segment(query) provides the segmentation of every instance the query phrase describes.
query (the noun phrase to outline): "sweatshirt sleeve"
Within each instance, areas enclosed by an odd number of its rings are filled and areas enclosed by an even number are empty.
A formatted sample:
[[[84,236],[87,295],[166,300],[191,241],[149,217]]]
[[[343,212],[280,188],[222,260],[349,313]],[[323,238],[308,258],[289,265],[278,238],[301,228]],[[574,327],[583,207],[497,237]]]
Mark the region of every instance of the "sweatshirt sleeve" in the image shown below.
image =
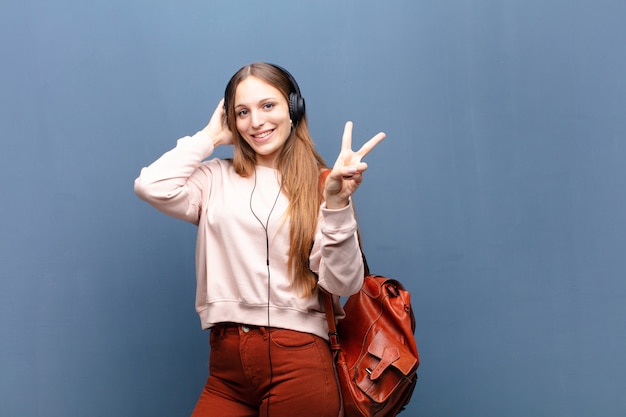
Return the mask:
[[[201,131],[192,136],[187,136],[178,140],[175,148],[167,152],[147,167],[142,168],[139,176],[134,183],[134,190],[138,197],[147,202],[159,210],[176,218],[198,224],[203,195],[208,191],[210,170],[201,169],[202,161],[212,154],[214,146],[210,137],[205,133]]]
[[[310,258],[311,269],[318,274],[320,286],[332,294],[343,296],[347,296],[358,292],[363,284],[364,272],[362,253],[359,245],[357,233],[357,223],[351,202],[347,207],[336,210],[327,209],[323,203],[320,212],[320,217],[318,223],[318,229]]]

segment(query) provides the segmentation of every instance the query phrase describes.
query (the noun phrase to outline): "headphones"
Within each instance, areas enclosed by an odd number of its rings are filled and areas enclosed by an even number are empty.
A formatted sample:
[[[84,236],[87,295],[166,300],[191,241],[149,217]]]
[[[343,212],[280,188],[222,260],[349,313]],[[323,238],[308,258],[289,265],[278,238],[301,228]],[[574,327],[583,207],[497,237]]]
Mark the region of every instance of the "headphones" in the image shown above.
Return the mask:
[[[284,68],[274,64],[269,64],[271,65],[279,70],[288,78],[292,85],[294,91],[290,92],[289,97],[289,109],[290,117],[294,124],[297,125],[305,114],[305,103],[304,99],[301,94],[299,87],[296,81],[292,75]]]
[[[294,77],[284,68],[275,64],[265,63],[280,71],[290,82],[292,86],[292,90],[289,94],[288,102],[290,119],[296,127],[305,114],[305,101],[301,94],[299,87]],[[227,85],[224,96],[224,106],[227,110],[227,94],[232,82],[232,78]]]

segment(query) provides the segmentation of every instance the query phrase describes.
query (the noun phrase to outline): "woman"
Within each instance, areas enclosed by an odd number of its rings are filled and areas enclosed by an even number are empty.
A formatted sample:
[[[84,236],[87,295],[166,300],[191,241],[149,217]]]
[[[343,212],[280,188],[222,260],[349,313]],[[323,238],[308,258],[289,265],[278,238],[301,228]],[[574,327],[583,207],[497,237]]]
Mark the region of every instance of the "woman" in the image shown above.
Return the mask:
[[[360,184],[367,165],[360,160],[386,136],[378,133],[357,152],[351,150],[352,123],[346,123],[339,157],[323,181],[326,165],[315,149],[308,130],[304,102],[294,78],[283,68],[268,63],[255,63],[241,68],[231,79],[207,126],[193,136],[179,139],[176,147],[142,170],[135,182],[135,190],[139,197],[165,213],[196,224],[198,228],[196,255],[197,282],[196,307],[203,329],[211,329],[209,377],[192,416],[336,416],[340,406],[332,359],[327,341],[328,331],[319,288],[342,297],[360,290],[363,278],[363,266],[357,234],[357,226],[350,198]],[[233,145],[233,159],[207,159],[217,146]],[[336,311],[342,311],[337,299]]]

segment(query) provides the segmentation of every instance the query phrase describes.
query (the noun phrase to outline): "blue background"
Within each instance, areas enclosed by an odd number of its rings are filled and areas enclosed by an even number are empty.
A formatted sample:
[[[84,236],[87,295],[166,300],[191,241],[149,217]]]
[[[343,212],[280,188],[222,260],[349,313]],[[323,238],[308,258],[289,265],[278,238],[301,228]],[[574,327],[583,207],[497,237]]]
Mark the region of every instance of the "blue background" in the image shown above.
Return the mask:
[[[207,374],[207,339],[193,310],[195,227],[162,215],[135,197],[131,186],[140,169],[174,145],[177,138],[197,131],[206,124],[230,76],[242,65],[259,60],[279,63],[294,73],[306,98],[313,135],[321,154],[331,163],[337,155],[344,121],[354,120],[357,145],[384,129],[389,137],[366,158],[371,166],[356,199],[371,269],[402,280],[412,293],[417,321],[416,335],[422,359],[419,383],[406,416],[605,416],[626,416],[626,52],[626,3],[620,0],[475,0],[295,1],[5,0],[0,3],[0,415],[10,417],[185,416],[190,414]]]

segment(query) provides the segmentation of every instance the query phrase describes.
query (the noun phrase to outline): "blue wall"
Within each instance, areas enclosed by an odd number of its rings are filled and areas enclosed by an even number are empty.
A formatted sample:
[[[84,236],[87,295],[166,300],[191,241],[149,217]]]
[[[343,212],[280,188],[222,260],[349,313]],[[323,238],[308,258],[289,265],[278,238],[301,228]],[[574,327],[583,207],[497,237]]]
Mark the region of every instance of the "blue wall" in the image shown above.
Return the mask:
[[[258,60],[276,62],[293,71],[307,100],[312,131],[322,155],[332,162],[338,151],[344,121],[354,120],[357,143],[384,129],[389,137],[367,158],[371,167],[357,200],[371,269],[401,279],[413,293],[421,357],[420,382],[406,416],[458,417],[463,416],[626,416],[626,76],[626,5],[623,1],[507,0],[282,1],[4,0],[0,4],[0,415],[10,417],[184,416],[190,413],[206,376],[207,342],[193,308],[195,227],[159,214],[134,196],[131,185],[140,168],[174,145],[176,139],[204,127],[231,74],[245,63]]]

